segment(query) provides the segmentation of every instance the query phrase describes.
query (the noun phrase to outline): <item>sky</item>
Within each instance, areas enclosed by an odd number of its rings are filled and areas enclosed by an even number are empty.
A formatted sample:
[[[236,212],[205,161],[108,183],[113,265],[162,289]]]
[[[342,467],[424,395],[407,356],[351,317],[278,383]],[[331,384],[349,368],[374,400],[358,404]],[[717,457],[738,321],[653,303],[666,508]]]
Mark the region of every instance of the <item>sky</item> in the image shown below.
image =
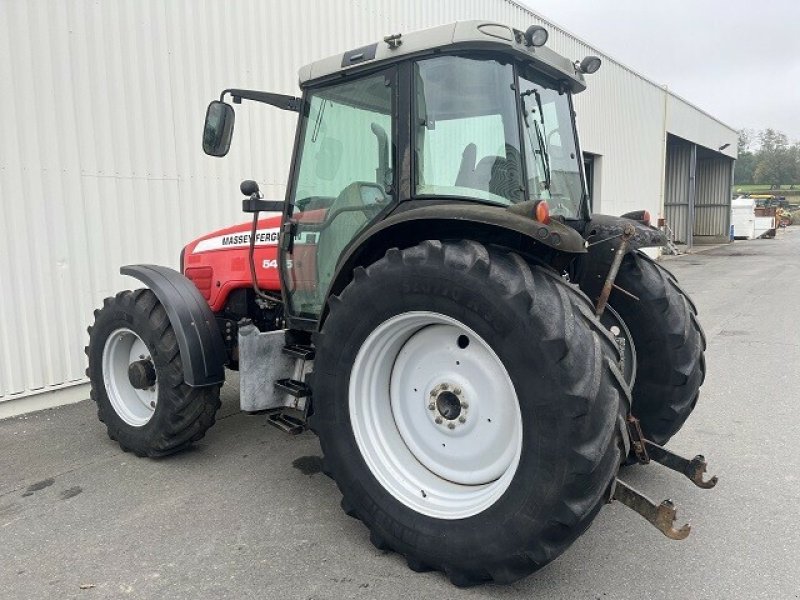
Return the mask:
[[[611,57],[662,85],[666,84],[672,91],[736,129],[749,128],[757,131],[769,127],[782,131],[793,141],[800,142],[800,0],[521,0],[532,10],[582,39]]]

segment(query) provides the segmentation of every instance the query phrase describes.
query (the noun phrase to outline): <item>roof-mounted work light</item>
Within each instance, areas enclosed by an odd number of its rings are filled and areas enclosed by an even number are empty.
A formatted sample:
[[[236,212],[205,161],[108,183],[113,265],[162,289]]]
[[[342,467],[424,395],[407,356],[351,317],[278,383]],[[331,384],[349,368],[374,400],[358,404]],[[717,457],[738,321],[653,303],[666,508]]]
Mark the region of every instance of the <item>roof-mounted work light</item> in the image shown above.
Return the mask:
[[[582,60],[581,60],[578,66],[579,71],[584,74],[592,74],[599,70],[602,63],[601,59],[596,56],[587,56]]]
[[[524,36],[526,45],[536,47],[541,47],[547,42],[549,34],[547,30],[543,27],[538,25],[531,25],[525,32]]]

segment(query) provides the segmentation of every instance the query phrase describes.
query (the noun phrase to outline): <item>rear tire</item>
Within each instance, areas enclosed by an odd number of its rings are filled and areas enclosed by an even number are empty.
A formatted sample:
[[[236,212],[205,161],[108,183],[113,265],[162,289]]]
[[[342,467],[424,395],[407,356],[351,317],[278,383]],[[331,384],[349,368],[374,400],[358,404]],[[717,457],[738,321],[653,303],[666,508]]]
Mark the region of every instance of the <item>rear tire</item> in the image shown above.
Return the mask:
[[[184,382],[181,358],[174,332],[164,308],[150,289],[139,289],[135,291],[125,291],[105,300],[103,308],[95,310],[95,324],[89,328],[89,344],[86,349],[89,360],[87,372],[91,382],[91,398],[97,403],[99,420],[105,423],[110,438],[118,442],[122,449],[143,457],[160,457],[180,451],[202,438],[215,421],[215,414],[220,405],[220,386],[190,387]],[[126,360],[133,361],[144,359],[154,371],[155,379],[152,386],[142,389],[135,388],[127,378]]]
[[[632,414],[639,419],[645,437],[662,446],[680,429],[695,407],[699,397],[699,389],[705,379],[705,358],[706,338],[698,321],[696,307],[671,273],[643,253],[636,251],[625,256],[616,280],[618,286],[640,299],[635,300],[617,290],[613,291],[609,302],[626,323],[632,335],[638,362],[636,378],[632,391],[633,400]]]
[[[442,570],[454,585],[465,586],[487,581],[510,583],[533,572],[558,556],[587,528],[605,501],[624,454],[621,423],[629,408],[630,396],[616,365],[620,355],[613,339],[594,317],[588,298],[552,271],[526,263],[518,255],[469,241],[449,242],[428,241],[406,250],[392,249],[369,268],[357,267],[352,281],[340,295],[329,298],[329,314],[316,341],[316,359],[311,381],[316,402],[310,424],[319,436],[326,468],[343,494],[342,508],[368,526],[374,546],[404,554],[411,570]],[[502,424],[511,458],[492,462],[504,449],[494,444],[491,427]],[[460,405],[466,413],[433,412],[448,409],[442,391],[463,393]],[[390,424],[406,418],[418,427],[390,429]],[[461,449],[450,459],[439,443]],[[479,393],[485,379],[492,379],[491,393]],[[464,458],[481,469],[458,468]],[[468,455],[473,446],[481,449],[476,459]],[[435,421],[436,415],[446,415],[442,424]],[[459,447],[459,434],[468,442]]]

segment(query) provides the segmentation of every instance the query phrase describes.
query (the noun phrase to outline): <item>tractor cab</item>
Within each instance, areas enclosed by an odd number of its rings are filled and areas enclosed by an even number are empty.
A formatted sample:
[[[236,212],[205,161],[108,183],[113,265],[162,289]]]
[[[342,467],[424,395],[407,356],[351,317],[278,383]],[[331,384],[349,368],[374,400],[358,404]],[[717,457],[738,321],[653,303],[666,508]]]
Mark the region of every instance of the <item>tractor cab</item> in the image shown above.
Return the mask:
[[[535,25],[524,32],[493,23],[464,22],[404,35],[389,36],[381,42],[316,62],[300,70],[302,99],[244,90],[227,90],[236,103],[248,98],[299,112],[297,141],[284,210],[280,264],[288,316],[298,323],[317,323],[342,261],[362,234],[395,213],[443,203],[479,205],[501,210],[527,204],[530,216],[549,226],[552,220],[583,222],[588,218],[588,205],[571,95],[586,89],[582,74],[599,68],[599,59],[593,57],[575,64],[545,48],[546,30]],[[226,154],[233,130],[233,108],[219,101],[209,105],[203,145],[209,155]]]

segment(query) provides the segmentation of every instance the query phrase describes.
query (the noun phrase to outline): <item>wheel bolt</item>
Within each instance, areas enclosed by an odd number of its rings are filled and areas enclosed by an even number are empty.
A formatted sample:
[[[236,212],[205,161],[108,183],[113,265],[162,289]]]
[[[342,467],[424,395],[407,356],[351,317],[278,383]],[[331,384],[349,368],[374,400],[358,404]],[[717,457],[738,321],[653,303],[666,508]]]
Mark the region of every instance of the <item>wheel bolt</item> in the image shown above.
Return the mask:
[[[449,422],[447,426],[448,426],[448,428],[452,430],[453,429],[455,428],[455,424],[453,422]]]
[[[463,401],[461,403],[461,407],[465,409],[467,409],[469,406],[467,402]]]
[[[443,421],[441,417],[437,416],[435,419],[435,422],[438,424],[442,424]]]
[[[434,403],[430,403],[428,406],[428,409],[431,410],[435,410],[435,405]]]
[[[457,387],[452,391],[457,395],[460,395],[462,392],[461,388]]]
[[[446,383],[442,383],[440,386],[441,390],[444,391],[448,390],[449,389],[449,385]]]
[[[458,419],[460,423],[465,423],[466,419],[466,417],[462,415]]]

